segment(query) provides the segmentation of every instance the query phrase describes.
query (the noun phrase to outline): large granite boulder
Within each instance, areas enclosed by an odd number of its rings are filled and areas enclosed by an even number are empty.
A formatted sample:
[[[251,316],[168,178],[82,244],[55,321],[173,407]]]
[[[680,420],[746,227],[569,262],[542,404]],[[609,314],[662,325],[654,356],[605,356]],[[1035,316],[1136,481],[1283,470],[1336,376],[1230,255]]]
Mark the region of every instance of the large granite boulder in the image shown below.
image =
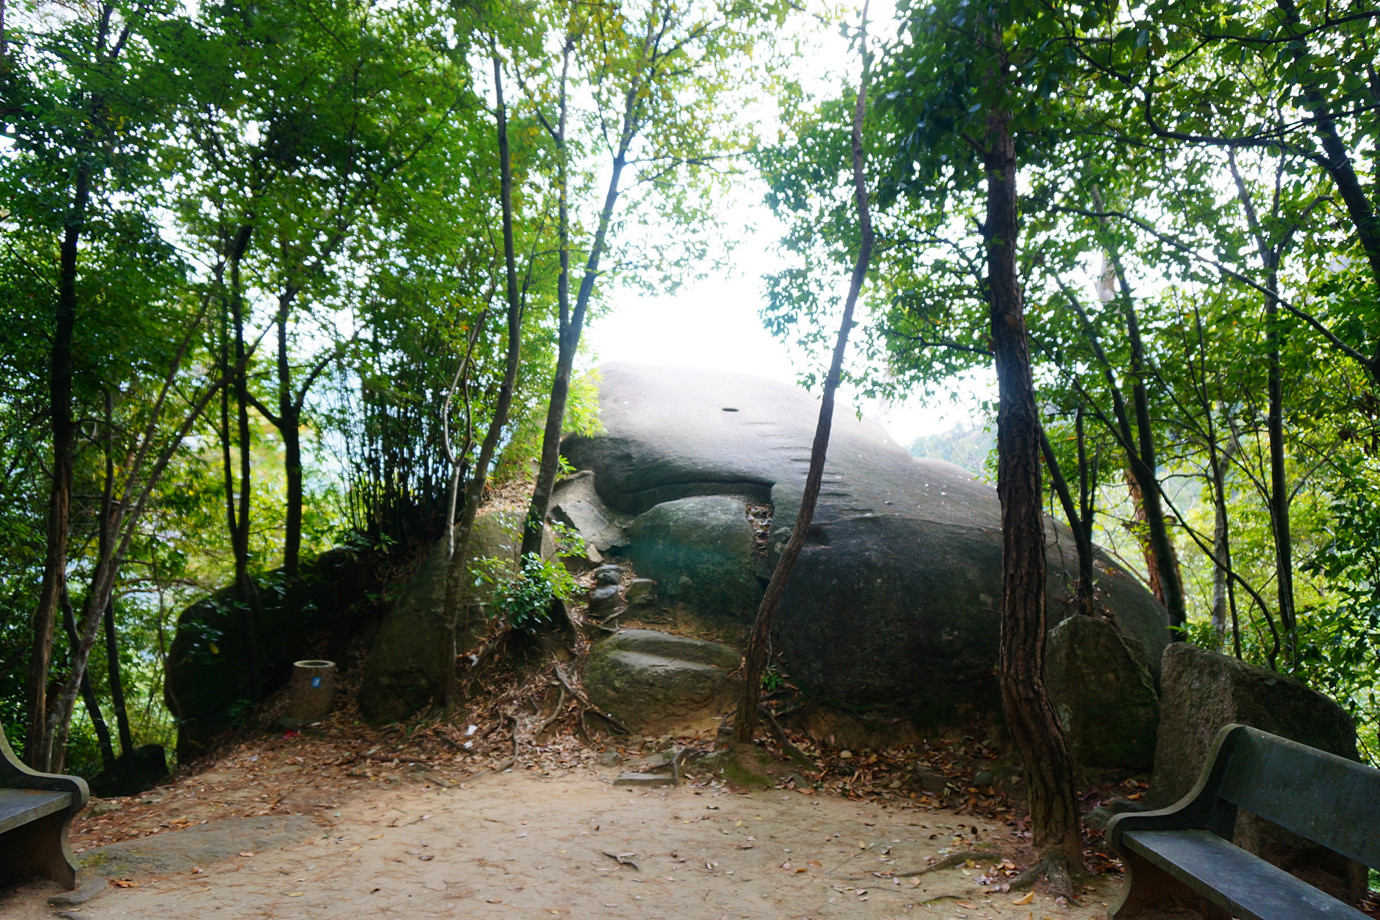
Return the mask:
[[[1194,787],[1218,730],[1230,722],[1245,724],[1357,761],[1357,739],[1352,719],[1334,701],[1276,672],[1185,643],[1175,643],[1163,654],[1160,726],[1148,801],[1157,808],[1175,803]],[[1252,815],[1242,814],[1237,821],[1233,842],[1337,897],[1354,903],[1364,891],[1365,871],[1355,863]]]
[[[1075,761],[1086,767],[1148,771],[1153,763],[1159,719],[1159,702],[1152,676],[1141,659],[1109,621],[1075,614],[1048,631],[1046,647],[1046,681],[1052,703],[1064,729]]]
[[[446,669],[455,665],[448,655],[449,645],[444,614],[447,543],[444,537],[434,545],[383,621],[370,649],[359,697],[361,714],[372,722],[398,721],[439,698],[445,683]],[[521,542],[521,513],[514,511],[480,513],[476,518],[466,557],[466,567],[482,557],[506,559],[516,568]],[[485,604],[492,590],[467,578],[462,583],[461,609],[456,641],[457,650],[469,649],[488,628]],[[548,535],[544,551],[552,550]]]
[[[739,663],[738,651],[716,643],[650,630],[627,628],[594,644],[583,672],[583,682],[589,699],[632,731],[647,734],[680,733],[709,727],[733,704],[734,694],[731,676]]]
[[[999,503],[994,489],[949,463],[915,459],[891,441],[882,428],[841,408],[835,415],[823,490],[809,537],[778,611],[775,647],[783,653],[796,683],[817,696],[849,707],[900,706],[920,722],[943,721],[966,703],[996,707],[995,678],[999,623],[1001,534]],[[816,399],[794,387],[750,376],[680,368],[609,364],[601,368],[601,435],[568,438],[562,451],[577,468],[593,470],[600,498],[616,511],[643,516],[662,504],[699,496],[725,496],[772,506],[766,564],[772,564],[794,525],[818,413]],[[1154,675],[1168,638],[1163,609],[1136,581],[1103,557],[1099,599],[1141,664]],[[1066,617],[1077,565],[1072,534],[1062,527],[1050,527],[1048,551],[1051,623]],[[745,580],[762,569],[751,559],[722,567],[722,576]],[[635,559],[641,550],[633,539],[627,549]]]

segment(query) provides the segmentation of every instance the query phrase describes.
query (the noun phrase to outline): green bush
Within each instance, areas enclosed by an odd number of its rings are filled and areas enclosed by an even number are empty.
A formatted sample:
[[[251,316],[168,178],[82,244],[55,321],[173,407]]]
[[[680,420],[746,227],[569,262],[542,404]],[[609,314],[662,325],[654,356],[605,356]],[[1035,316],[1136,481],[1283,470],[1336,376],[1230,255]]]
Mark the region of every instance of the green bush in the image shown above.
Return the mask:
[[[523,557],[520,569],[514,573],[506,560],[490,557],[478,560],[476,585],[487,584],[493,586],[488,605],[490,617],[519,632],[534,634],[550,623],[555,603],[573,598],[579,586],[574,577],[564,567],[559,558],[543,559],[537,554],[529,554]]]

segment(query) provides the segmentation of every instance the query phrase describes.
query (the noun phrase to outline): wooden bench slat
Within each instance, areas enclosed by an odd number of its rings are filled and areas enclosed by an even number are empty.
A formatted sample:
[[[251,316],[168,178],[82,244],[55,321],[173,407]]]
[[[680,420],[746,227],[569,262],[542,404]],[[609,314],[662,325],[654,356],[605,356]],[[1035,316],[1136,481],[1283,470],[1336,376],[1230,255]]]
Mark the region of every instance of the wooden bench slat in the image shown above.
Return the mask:
[[[1380,801],[1380,772],[1361,764],[1278,737],[1249,729],[1234,734],[1229,764],[1217,796],[1362,864],[1380,868],[1380,824],[1372,819],[1374,804]],[[1303,795],[1301,788],[1326,790],[1325,795]]]
[[[45,816],[68,808],[72,801],[70,793],[41,790],[9,789],[0,789],[0,834]]]
[[[1293,918],[1313,920],[1368,920],[1366,915],[1206,830],[1139,830],[1126,832],[1122,838],[1123,845],[1161,868],[1183,883],[1243,918],[1270,920],[1274,918]]]

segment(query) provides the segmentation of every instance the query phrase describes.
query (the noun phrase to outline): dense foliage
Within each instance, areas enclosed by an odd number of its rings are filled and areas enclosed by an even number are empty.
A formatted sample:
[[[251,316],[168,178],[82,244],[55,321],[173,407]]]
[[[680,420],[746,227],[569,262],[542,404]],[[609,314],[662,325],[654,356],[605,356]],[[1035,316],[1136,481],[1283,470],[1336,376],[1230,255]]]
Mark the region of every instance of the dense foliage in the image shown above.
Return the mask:
[[[1380,300],[1377,9],[1374,4],[1162,2],[1145,5],[949,1],[899,4],[890,41],[882,42],[870,141],[877,186],[879,249],[866,333],[870,349],[853,373],[862,386],[939,394],[961,373],[992,365],[984,199],[991,186],[981,149],[998,101],[1009,117],[1020,175],[1019,269],[1044,431],[1049,509],[1082,533],[1094,533],[1141,573],[1192,638],[1298,677],[1337,698],[1360,719],[1367,755],[1379,757],[1375,559],[1376,479],[1376,307]],[[841,88],[835,97],[792,96],[783,143],[761,153],[771,204],[789,227],[782,247],[793,263],[770,280],[766,319],[784,334],[811,335],[833,306],[825,268],[853,245]],[[1087,567],[1087,598],[1095,603],[1095,568]]]
[[[747,88],[743,66],[778,15],[765,6],[726,3],[458,3],[291,0],[272,3],[7,2],[0,33],[0,468],[0,522],[9,550],[0,562],[0,721],[32,765],[92,773],[138,743],[170,738],[159,685],[174,615],[191,599],[230,582],[250,625],[260,583],[295,576],[302,560],[333,544],[412,546],[438,537],[459,496],[477,505],[488,477],[528,476],[547,425],[589,425],[592,385],[569,377],[584,317],[601,313],[608,289],[635,266],[637,283],[674,285],[693,269],[714,222],[709,191],[728,177],[752,127],[718,111]],[[633,233],[632,221],[655,221],[666,233]]]
[[[590,421],[591,386],[570,375],[585,322],[601,315],[613,284],[669,288],[706,266],[709,250],[734,234],[715,204],[753,146],[769,203],[783,222],[786,269],[768,278],[764,322],[783,337],[820,345],[835,326],[840,273],[858,246],[848,167],[851,81],[832,98],[788,80],[793,31],[780,27],[789,4],[622,2],[459,3],[287,0],[273,3],[7,2],[0,37],[0,538],[0,723],[33,764],[93,771],[136,743],[170,735],[159,686],[173,617],[189,600],[229,583],[252,606],[256,579],[337,543],[420,545],[476,504],[486,478],[539,474],[534,509],[556,468],[551,431]],[[1158,0],[1146,4],[903,0],[875,36],[865,140],[877,233],[852,382],[876,393],[940,392],[992,359],[983,148],[994,110],[1007,120],[1020,178],[1018,269],[1043,428],[1048,509],[1141,571],[1193,639],[1295,675],[1342,701],[1360,720],[1374,759],[1380,644],[1380,85],[1375,4]],[[567,588],[533,569],[514,586],[513,611],[538,611]],[[1084,599],[1098,601],[1091,565]]]

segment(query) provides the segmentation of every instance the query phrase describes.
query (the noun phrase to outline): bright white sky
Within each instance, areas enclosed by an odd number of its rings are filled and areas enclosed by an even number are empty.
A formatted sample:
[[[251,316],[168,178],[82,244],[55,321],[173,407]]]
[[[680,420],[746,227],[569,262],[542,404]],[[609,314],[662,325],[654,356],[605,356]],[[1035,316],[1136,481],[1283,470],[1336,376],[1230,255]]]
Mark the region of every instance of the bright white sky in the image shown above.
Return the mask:
[[[622,361],[695,367],[756,375],[795,384],[800,368],[793,364],[790,348],[764,330],[758,314],[765,297],[760,277],[776,264],[768,249],[774,238],[770,230],[748,231],[732,253],[730,272],[689,284],[673,295],[645,296],[624,290],[612,294],[612,311],[590,326],[585,336],[598,361]],[[905,404],[886,406],[874,402],[862,405],[863,413],[885,425],[896,442],[907,447],[918,435],[937,433],[972,422],[973,416],[965,408],[947,405],[925,408],[913,400]],[[825,354],[808,368],[823,373],[828,359]],[[858,405],[848,394],[841,395],[839,411],[847,404]],[[840,275],[844,277],[851,266],[840,266]],[[976,388],[965,384],[964,391],[978,393]],[[830,329],[831,342],[837,329]]]
[[[753,374],[794,384],[801,370],[813,370],[822,378],[828,359],[828,354],[812,359],[796,354],[794,364],[791,350],[764,330],[758,313],[766,300],[761,277],[780,265],[770,250],[776,238],[774,219],[763,203],[760,185],[747,177],[731,209],[730,225],[744,228],[730,255],[728,271],[684,286],[673,295],[645,296],[630,290],[609,291],[611,312],[589,326],[584,337],[597,362],[625,361],[694,367]],[[898,443],[907,447],[918,435],[936,433],[974,422],[971,405],[981,396],[980,388],[969,382],[960,387],[970,407],[940,406],[928,410],[913,399],[906,404],[886,406],[874,402],[860,406],[866,415],[884,424]],[[822,53],[808,57],[816,61],[848,61],[847,48],[835,29],[821,32]],[[858,405],[849,393],[840,395],[839,411]],[[840,288],[844,288],[851,266],[839,265]],[[818,75],[822,85],[830,79],[821,69]],[[876,3],[871,16],[879,22]],[[837,327],[828,331],[831,344]]]

